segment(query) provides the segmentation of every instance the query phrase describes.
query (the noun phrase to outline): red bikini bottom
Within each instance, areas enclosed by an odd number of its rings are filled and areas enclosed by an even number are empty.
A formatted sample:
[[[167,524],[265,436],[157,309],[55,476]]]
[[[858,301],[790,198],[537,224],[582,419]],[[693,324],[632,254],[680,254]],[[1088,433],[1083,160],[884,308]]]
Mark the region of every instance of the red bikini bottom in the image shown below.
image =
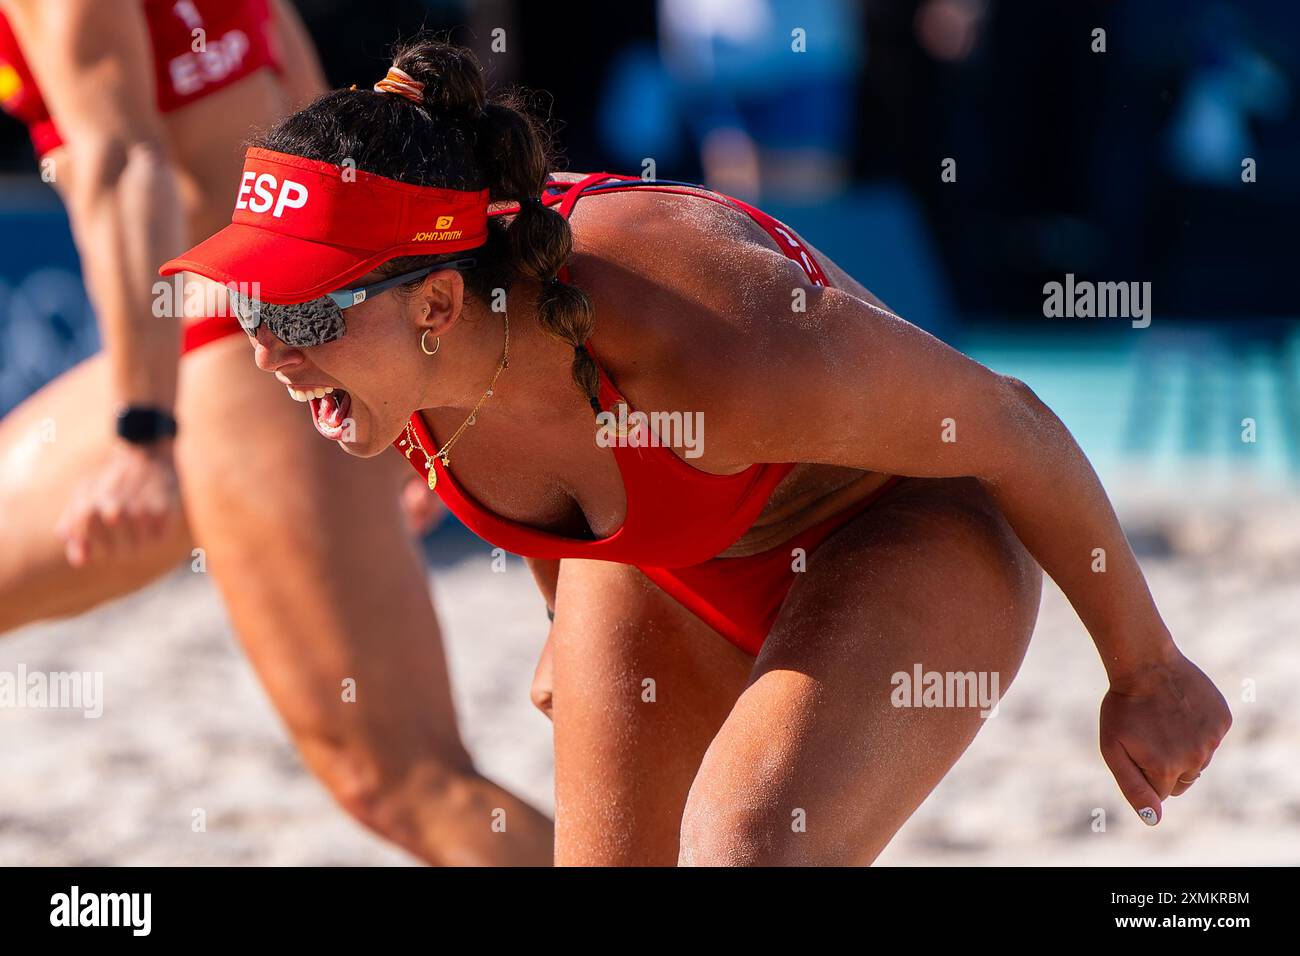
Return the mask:
[[[875,502],[902,479],[895,475],[861,501],[805,530],[771,549],[747,557],[717,558],[696,565],[679,568],[639,567],[647,577],[732,644],[754,656],[759,652],[798,573],[792,568],[794,548],[802,548],[808,558],[824,540]]]

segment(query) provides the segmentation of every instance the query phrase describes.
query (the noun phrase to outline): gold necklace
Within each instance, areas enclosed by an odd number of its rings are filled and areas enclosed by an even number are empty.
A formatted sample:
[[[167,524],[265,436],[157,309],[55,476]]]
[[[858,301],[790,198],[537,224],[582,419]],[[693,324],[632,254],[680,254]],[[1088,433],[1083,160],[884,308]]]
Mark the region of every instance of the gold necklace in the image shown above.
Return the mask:
[[[505,325],[505,338],[502,357],[485,392],[462,424],[433,456],[425,448],[408,420],[405,427],[406,447],[405,454],[408,460],[413,450],[418,448],[425,458],[428,487],[434,491],[437,481],[437,475],[434,465],[434,458],[440,459],[444,468],[450,468],[449,452],[452,446],[467,428],[475,423],[475,415],[489,397],[493,395],[495,384],[500,375],[508,366],[509,329],[508,316],[503,313]]]

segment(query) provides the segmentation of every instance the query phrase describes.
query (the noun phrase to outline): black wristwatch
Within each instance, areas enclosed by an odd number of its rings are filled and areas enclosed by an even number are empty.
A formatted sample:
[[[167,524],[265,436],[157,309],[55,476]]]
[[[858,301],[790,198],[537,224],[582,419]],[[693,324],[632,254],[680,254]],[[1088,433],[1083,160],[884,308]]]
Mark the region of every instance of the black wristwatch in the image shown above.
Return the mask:
[[[116,421],[116,433],[122,439],[132,444],[145,446],[164,439],[173,438],[177,433],[177,424],[175,418],[168,412],[160,408],[148,406],[129,406],[119,412]]]

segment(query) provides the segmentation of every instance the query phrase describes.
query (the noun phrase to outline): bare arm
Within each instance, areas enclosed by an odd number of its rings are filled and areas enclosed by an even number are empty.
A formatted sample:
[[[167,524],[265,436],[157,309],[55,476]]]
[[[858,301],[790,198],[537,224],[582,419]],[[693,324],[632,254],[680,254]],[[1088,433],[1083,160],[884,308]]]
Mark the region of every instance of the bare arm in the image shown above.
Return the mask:
[[[983,484],[1027,549],[1065,592],[1093,639],[1112,684],[1101,707],[1100,750],[1131,806],[1152,826],[1160,817],[1161,800],[1183,792],[1206,765],[1232,721],[1226,703],[1209,679],[1177,650],[1099,479],[1064,424],[1020,381],[995,373],[875,305],[838,290],[807,288],[807,314],[790,315],[791,288],[803,286],[802,274],[773,261],[774,252],[753,251],[748,275],[766,277],[745,286],[757,311],[725,374],[725,390],[707,389],[722,434],[713,437],[736,460],[823,462],[885,473],[921,477],[974,477]]]
[[[53,171],[66,203],[109,360],[114,405],[145,404],[169,409],[174,405],[179,349],[179,326],[176,318],[157,319],[151,310],[157,265],[185,248],[186,232],[179,192],[156,106],[151,50],[146,21],[138,4],[110,4],[94,0],[66,0],[56,3],[26,1],[10,5],[11,15],[44,97],[63,138],[76,174],[61,183],[57,167]]]
[[[11,0],[6,9],[64,141],[65,170],[54,167],[55,182],[65,202],[99,324],[109,370],[109,393],[92,414],[112,415],[125,405],[150,406],[170,413],[175,405],[180,339],[179,316],[154,316],[153,293],[157,266],[186,247],[186,223],[175,172],[156,105],[150,38],[140,4],[85,0]],[[68,560],[74,567],[159,535],[181,512],[171,439],[143,445],[117,441],[110,459],[89,472],[61,517],[57,531],[65,540]]]
[[[282,69],[282,79],[289,94],[292,110],[301,109],[327,90],[327,82],[312,39],[291,0],[272,0],[271,7],[275,25],[275,50]]]
[[[720,422],[748,423],[744,437],[750,461],[812,461],[917,477],[975,477],[985,486],[1027,548],[1067,594],[1093,638],[1112,677],[1169,654],[1170,637],[1108,499],[1092,467],[1067,429],[1024,383],[996,373],[885,310],[839,290],[807,288],[807,313],[784,321],[764,321],[771,338],[760,350],[763,373],[728,376],[731,387]],[[791,285],[798,282],[798,269],[772,281],[772,303],[789,311]],[[1095,548],[1105,552],[1105,573],[1093,573]]]

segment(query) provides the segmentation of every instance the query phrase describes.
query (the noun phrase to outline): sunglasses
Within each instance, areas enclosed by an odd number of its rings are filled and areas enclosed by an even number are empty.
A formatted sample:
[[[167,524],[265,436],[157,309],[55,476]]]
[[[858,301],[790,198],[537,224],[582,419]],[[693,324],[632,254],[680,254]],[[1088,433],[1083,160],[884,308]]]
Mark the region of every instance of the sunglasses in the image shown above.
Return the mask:
[[[395,287],[443,269],[465,269],[477,265],[476,258],[460,258],[398,275],[369,285],[340,289],[304,303],[285,305],[266,302],[243,294],[233,287],[227,287],[231,308],[243,329],[252,336],[263,322],[274,336],[291,347],[304,348],[325,344],[342,337],[346,329],[344,311]]]

